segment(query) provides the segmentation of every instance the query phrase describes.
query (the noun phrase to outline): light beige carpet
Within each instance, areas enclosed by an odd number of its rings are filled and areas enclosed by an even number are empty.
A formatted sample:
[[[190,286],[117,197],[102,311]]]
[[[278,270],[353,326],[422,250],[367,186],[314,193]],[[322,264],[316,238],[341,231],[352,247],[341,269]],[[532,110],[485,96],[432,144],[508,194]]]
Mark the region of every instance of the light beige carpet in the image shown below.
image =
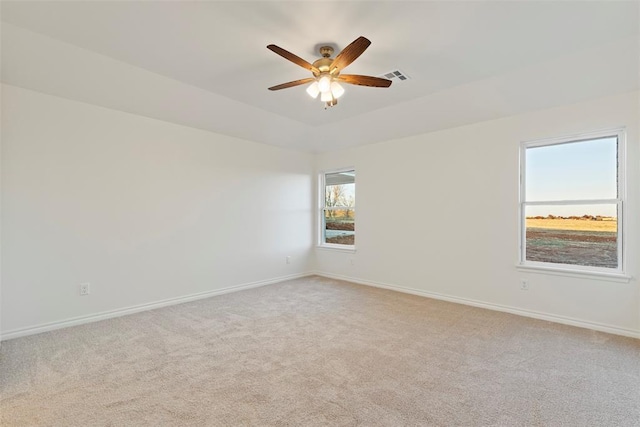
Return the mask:
[[[317,277],[310,277],[129,316],[3,342],[0,351],[1,426],[321,426],[325,425],[346,426],[640,426],[640,341],[556,324]]]

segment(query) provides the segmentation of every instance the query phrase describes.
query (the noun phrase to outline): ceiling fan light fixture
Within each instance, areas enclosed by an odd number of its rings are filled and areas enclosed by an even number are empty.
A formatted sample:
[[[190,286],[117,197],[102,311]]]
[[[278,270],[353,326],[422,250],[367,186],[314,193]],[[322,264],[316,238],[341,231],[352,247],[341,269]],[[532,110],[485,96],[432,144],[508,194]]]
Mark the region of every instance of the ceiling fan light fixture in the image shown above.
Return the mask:
[[[341,51],[336,57],[332,59],[333,48],[329,46],[320,46],[320,53],[322,57],[311,63],[284,49],[273,44],[268,45],[267,48],[285,59],[311,72],[313,76],[296,80],[270,87],[268,89],[274,91],[311,83],[305,91],[315,100],[319,95],[326,108],[337,105],[338,99],[344,94],[345,90],[340,83],[372,87],[388,88],[393,81],[384,78],[365,75],[341,74],[341,72],[362,54],[371,43],[366,37],[360,36]]]
[[[324,74],[319,77],[318,82],[318,89],[319,89],[321,93],[330,92],[331,88],[331,80],[332,80],[329,74]]]
[[[330,86],[331,88],[331,94],[332,92],[334,98],[337,99],[341,97],[344,93],[345,91],[343,87],[336,81],[333,81]]]
[[[318,87],[318,83],[319,82],[315,81],[306,89],[306,91],[313,99],[317,98],[320,92],[320,90]]]

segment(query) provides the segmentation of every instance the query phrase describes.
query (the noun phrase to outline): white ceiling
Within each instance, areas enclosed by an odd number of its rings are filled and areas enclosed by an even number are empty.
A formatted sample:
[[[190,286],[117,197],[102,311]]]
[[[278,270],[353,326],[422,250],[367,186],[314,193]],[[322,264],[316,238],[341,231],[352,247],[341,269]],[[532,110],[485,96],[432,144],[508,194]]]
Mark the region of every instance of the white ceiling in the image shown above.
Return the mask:
[[[43,1],[2,1],[2,80],[6,83],[76,100],[278,146],[311,151],[325,151],[387,140],[584,100],[640,88],[639,2],[488,1],[480,2],[430,1],[335,2],[321,1],[276,2],[270,1],[197,2],[179,1]],[[318,58],[317,47],[328,42],[339,50],[362,34],[373,42],[365,53],[346,69],[345,73],[377,75],[399,68],[412,79],[394,82],[388,89],[344,85],[347,91],[336,108],[324,110],[321,101],[310,99],[302,86],[274,92],[266,90],[269,86],[310,76],[309,72],[265,49],[267,44],[276,44],[311,62]]]

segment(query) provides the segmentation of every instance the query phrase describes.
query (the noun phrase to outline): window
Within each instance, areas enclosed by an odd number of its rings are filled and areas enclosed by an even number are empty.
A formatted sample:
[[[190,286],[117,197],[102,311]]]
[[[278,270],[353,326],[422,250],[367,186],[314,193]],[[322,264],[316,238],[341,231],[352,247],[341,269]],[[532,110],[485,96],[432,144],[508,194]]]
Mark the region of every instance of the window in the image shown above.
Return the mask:
[[[520,201],[521,247],[520,262],[522,266],[539,267],[558,267],[564,269],[616,273],[623,273],[622,233],[623,217],[624,176],[622,169],[624,162],[624,134],[621,130],[583,135],[578,137],[521,143],[521,176]]]
[[[353,249],[355,244],[355,169],[345,169],[321,173],[320,178],[320,234],[319,243],[323,246]]]

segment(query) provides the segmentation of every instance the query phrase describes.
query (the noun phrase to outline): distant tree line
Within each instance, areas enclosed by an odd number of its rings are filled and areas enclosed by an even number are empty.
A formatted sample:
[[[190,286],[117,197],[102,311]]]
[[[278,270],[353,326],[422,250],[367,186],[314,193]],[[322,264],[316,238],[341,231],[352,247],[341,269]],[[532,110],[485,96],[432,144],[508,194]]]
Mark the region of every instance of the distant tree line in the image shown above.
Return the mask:
[[[558,216],[550,214],[546,216],[539,216],[527,217],[527,219],[559,219],[578,220],[601,221],[610,220],[615,218],[604,216],[598,215],[568,216]]]

